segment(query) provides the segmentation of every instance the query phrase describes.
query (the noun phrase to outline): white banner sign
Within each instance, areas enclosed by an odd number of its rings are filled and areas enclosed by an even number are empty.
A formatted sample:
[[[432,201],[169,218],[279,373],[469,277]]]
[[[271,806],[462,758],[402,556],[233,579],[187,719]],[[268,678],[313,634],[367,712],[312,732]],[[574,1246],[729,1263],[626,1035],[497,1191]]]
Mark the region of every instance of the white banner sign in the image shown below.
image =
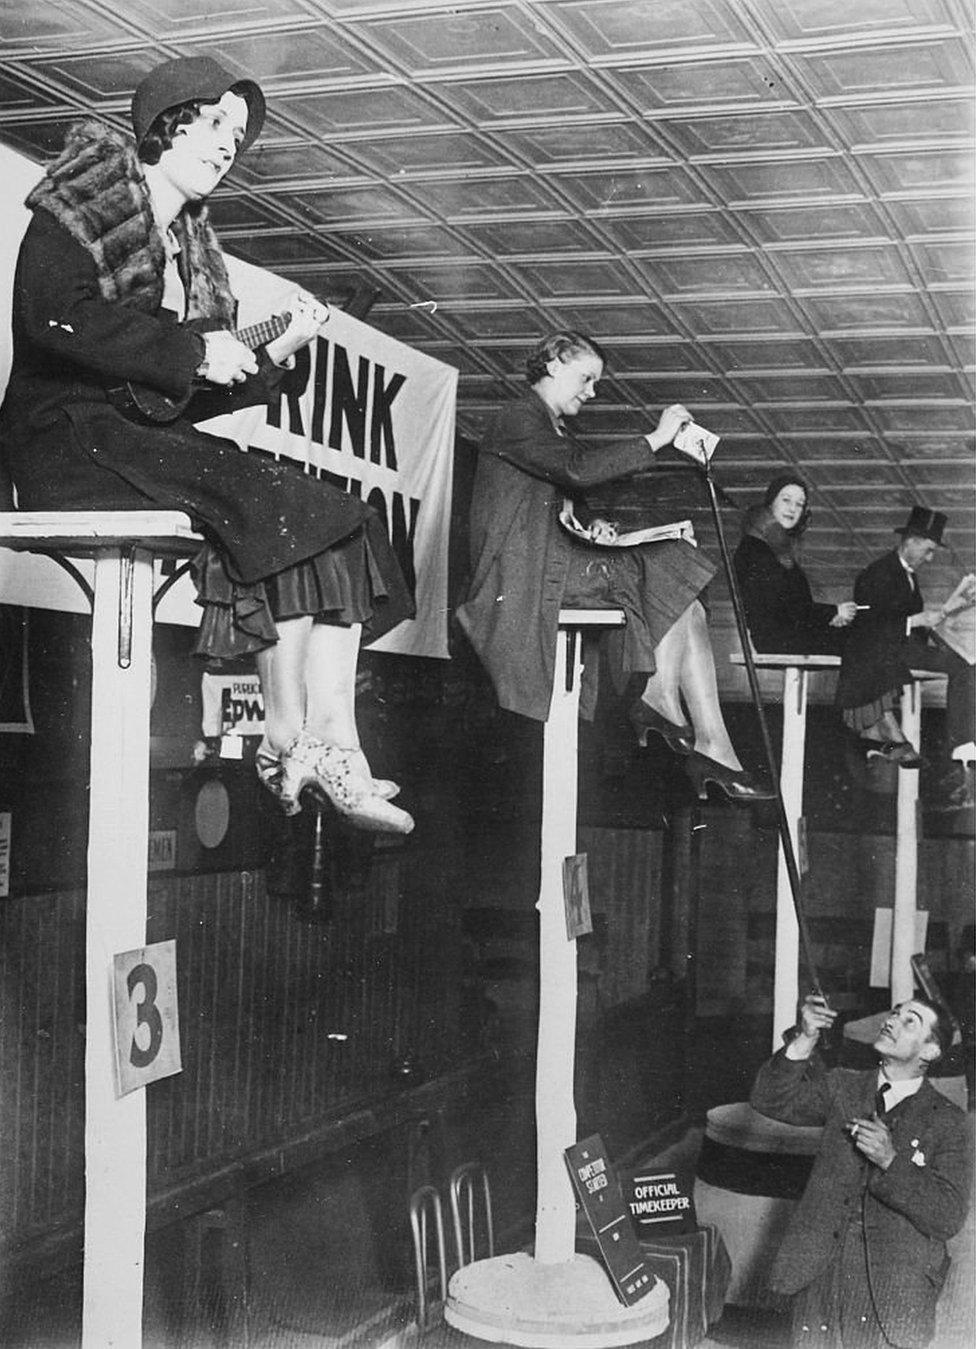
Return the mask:
[[[201,424],[206,429],[233,439],[242,449],[254,447],[292,458],[341,488],[365,499],[381,514],[402,567],[417,596],[417,615],[377,642],[372,649],[447,658],[447,557],[451,502],[457,375],[456,370],[383,334],[334,308],[315,342],[298,354],[293,393],[268,407],[263,405]],[[286,310],[295,284],[259,268],[229,257],[232,286],[240,301],[239,324],[244,327]]]

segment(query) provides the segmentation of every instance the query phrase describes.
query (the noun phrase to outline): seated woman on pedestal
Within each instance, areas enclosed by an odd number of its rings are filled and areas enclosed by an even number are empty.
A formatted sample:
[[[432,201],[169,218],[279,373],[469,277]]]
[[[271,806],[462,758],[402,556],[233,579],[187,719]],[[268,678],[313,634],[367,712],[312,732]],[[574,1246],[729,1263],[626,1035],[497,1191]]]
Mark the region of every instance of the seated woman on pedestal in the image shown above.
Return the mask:
[[[133,139],[94,119],[70,126],[64,149],[26,199],[33,216],[20,249],[13,294],[13,364],[0,418],[3,457],[22,509],[184,511],[206,540],[192,568],[203,616],[196,651],[213,658],[255,657],[264,697],[266,736],[255,761],[260,777],[288,815],[298,812],[305,791],[329,802],[354,826],[370,831],[408,833],[414,821],[390,801],[396,784],[373,779],[360,746],[353,699],[361,631],[374,638],[413,613],[413,604],[380,519],[364,502],[304,473],[297,463],[240,452],[233,442],[196,429],[196,421],[268,400],[328,315],[328,307],[299,291],[278,321],[279,333],[255,352],[234,333],[237,308],[223,255],[208,219],[205,201],[261,131],[266,104],[257,84],[236,80],[209,57],[177,57],[155,68],[141,82],[132,101]],[[125,403],[133,387],[176,410],[153,422]]]
[[[595,393],[606,359],[597,343],[580,332],[553,333],[534,350],[527,361],[528,393],[500,410],[481,445],[471,510],[472,581],[467,601],[458,611],[459,621],[491,677],[502,708],[539,720],[547,719],[553,685],[559,610],[564,607],[623,608],[627,623],[604,639],[617,688],[625,689],[631,675],[641,676],[642,692],[629,713],[641,744],[652,729],[687,760],[688,775],[701,794],[712,781],[737,803],[769,798],[773,794],[745,772],[728,735],[719,703],[714,663],[701,596],[716,568],[692,543],[679,539],[616,549],[578,540],[558,520],[566,498],[583,489],[650,469],[656,451],[668,445],[692,416],[681,404],[665,408],[654,431],[616,448],[596,449],[578,442],[565,425]],[[593,522],[605,540],[616,532],[608,522]],[[583,716],[592,716],[592,696],[584,691]]]
[[[734,567],[753,647],[758,652],[840,655],[847,635],[845,630],[855,617],[856,607],[852,600],[836,605],[815,602],[806,576],[797,559],[796,548],[810,520],[806,484],[799,478],[786,472],[774,478],[767,487],[761,504],[750,508],[744,520],[743,535],[734,555]]]

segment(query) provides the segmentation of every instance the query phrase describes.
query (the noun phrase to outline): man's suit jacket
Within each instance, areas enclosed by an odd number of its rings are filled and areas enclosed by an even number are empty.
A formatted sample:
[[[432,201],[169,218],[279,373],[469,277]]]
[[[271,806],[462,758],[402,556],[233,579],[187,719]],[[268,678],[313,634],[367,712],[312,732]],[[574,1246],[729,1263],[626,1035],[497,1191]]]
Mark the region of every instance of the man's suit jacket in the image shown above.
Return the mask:
[[[897,1155],[886,1172],[865,1160],[844,1128],[849,1119],[873,1115],[877,1070],[825,1069],[818,1055],[806,1061],[790,1061],[781,1050],[760,1070],[750,1099],[754,1109],[773,1118],[797,1125],[823,1125],[822,1143],[809,1180],[773,1264],[770,1282],[775,1291],[792,1294],[807,1286],[839,1255],[849,1221],[863,1220],[869,1282],[881,1326],[893,1346],[916,1349],[928,1344],[934,1332],[935,1305],[950,1263],[945,1242],[963,1227],[969,1202],[969,1149],[964,1113],[926,1082],[885,1116]]]
[[[855,602],[870,607],[857,614],[846,641],[837,689],[837,703],[842,707],[856,707],[869,704],[910,681],[913,655],[922,658],[928,644],[928,633],[923,629],[914,629],[910,637],[906,635],[907,618],[925,608],[921,593],[901,563],[895,549],[872,562],[856,577],[854,589]]]

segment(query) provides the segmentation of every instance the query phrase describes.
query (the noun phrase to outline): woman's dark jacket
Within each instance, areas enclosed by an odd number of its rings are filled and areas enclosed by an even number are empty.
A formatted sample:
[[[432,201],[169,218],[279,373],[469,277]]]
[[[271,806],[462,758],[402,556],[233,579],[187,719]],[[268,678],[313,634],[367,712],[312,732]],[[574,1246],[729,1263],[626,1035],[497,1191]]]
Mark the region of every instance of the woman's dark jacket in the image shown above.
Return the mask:
[[[69,150],[27,200],[34,212],[20,250],[13,291],[13,365],[0,416],[0,446],[22,508],[183,510],[224,554],[229,573],[245,583],[265,578],[319,553],[356,530],[372,513],[359,499],[303,474],[297,465],[243,453],[232,442],[196,431],[193,422],[270,399],[284,373],[259,352],[259,371],[231,393],[210,386],[193,397],[184,414],[168,425],[137,425],[112,406],[105,389],[128,379],[179,398],[189,389],[203,353],[201,336],[159,307],[165,258],[159,230],[153,230],[130,141],[88,122],[77,129]],[[203,212],[197,209],[182,236],[183,254],[193,270],[183,279],[202,316],[217,313],[209,328],[232,327],[221,277],[214,284],[211,272],[224,264]]]
[[[654,454],[645,438],[617,447],[595,451],[558,432],[542,399],[532,391],[501,409],[481,444],[473,491],[470,546],[473,575],[466,602],[458,609],[458,620],[493,681],[501,707],[540,721],[548,716],[553,680],[560,605],[565,586],[572,544],[557,519],[565,498],[589,487],[651,468]]]
[[[747,533],[736,548],[733,561],[751,639],[756,652],[815,654],[841,654],[845,636],[844,629],[829,627],[837,612],[837,606],[815,602],[807,578],[799,564],[791,559],[792,565],[783,565],[772,546],[763,539]]]

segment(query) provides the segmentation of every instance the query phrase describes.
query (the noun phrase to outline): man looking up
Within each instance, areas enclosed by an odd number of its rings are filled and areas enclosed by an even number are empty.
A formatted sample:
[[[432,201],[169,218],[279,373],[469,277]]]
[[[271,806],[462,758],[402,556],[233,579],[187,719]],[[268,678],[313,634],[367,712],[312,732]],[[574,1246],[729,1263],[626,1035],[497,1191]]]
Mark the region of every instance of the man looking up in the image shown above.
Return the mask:
[[[822,1030],[829,1028],[837,1015],[822,998],[810,996],[803,1003],[795,1037],[759,1070],[750,1100],[756,1111],[789,1124],[824,1127],[821,1142],[809,1181],[773,1263],[770,1284],[775,1291],[793,1295],[793,1345],[811,1349],[921,1349],[932,1341],[936,1304],[950,1264],[945,1242],[961,1229],[967,1213],[969,1151],[964,1113],[932,1087],[925,1075],[951,1043],[952,1025],[945,1012],[924,998],[915,997],[895,1007],[885,1019],[873,1047],[880,1057],[876,1070],[827,1069],[816,1048]]]

